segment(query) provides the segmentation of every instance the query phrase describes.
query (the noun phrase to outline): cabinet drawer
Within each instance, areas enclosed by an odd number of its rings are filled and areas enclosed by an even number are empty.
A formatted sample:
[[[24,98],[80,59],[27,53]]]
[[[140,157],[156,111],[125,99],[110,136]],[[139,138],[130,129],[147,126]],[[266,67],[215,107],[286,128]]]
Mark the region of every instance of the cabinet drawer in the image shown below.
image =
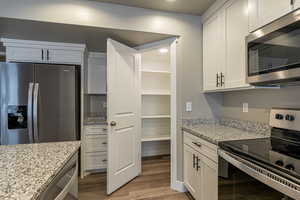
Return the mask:
[[[191,134],[187,132],[184,132],[184,144],[185,144],[193,148],[199,152],[200,153],[206,156],[215,162],[218,163],[218,156],[217,149],[218,149],[217,145],[215,145],[202,139]]]
[[[86,153],[85,156],[85,169],[88,170],[96,170],[106,168],[107,164],[107,156],[106,152],[99,152],[95,153]]]
[[[86,137],[85,146],[85,152],[92,152],[107,151],[107,135],[89,135]]]
[[[82,61],[83,55],[81,51],[77,51],[61,49],[48,49],[46,50],[47,58],[48,62],[52,63],[67,64],[82,64]]]
[[[85,126],[85,131],[86,135],[90,135],[101,134],[107,134],[107,126],[105,125],[95,125],[93,126]]]
[[[42,50],[41,48],[37,48],[19,47],[7,47],[7,52],[6,57],[8,61],[27,62],[42,62],[43,60]]]

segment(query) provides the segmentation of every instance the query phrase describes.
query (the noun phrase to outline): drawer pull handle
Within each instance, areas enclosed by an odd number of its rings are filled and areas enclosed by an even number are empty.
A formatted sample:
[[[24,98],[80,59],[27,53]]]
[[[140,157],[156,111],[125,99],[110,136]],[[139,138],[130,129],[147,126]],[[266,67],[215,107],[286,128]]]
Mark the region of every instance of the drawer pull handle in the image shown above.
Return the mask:
[[[201,144],[196,142],[192,142],[193,144],[199,147],[203,147],[202,146]]]
[[[104,128],[101,130],[106,131],[107,131],[107,128]]]
[[[107,162],[107,159],[103,159],[102,162]]]
[[[196,167],[197,172],[200,168],[200,163],[199,162],[200,160],[197,156],[196,160],[197,158]]]
[[[193,153],[193,168],[195,168],[196,162],[195,164],[196,157]]]
[[[102,142],[103,145],[106,145],[108,143],[106,142]]]

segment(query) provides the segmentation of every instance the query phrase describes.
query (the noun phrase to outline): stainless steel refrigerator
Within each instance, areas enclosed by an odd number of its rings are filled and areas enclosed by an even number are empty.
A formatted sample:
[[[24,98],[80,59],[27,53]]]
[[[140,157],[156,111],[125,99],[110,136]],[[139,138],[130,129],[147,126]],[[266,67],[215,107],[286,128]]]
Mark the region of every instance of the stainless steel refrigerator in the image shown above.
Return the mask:
[[[80,98],[79,71],[76,66],[41,64],[15,63],[0,63],[0,88],[1,118],[0,122],[1,132],[1,144],[14,144],[33,143],[78,140],[80,127],[79,122]]]

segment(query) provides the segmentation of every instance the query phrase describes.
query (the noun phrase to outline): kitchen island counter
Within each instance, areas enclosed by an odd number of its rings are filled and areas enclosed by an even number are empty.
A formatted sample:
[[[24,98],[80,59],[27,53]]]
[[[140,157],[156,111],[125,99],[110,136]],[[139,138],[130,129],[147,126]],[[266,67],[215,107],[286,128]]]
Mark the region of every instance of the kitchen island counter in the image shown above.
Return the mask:
[[[51,182],[72,157],[80,149],[80,141],[75,141],[71,142],[62,142],[44,143],[30,144],[8,145],[0,146],[0,200],[33,200],[38,199],[40,195],[44,192]]]

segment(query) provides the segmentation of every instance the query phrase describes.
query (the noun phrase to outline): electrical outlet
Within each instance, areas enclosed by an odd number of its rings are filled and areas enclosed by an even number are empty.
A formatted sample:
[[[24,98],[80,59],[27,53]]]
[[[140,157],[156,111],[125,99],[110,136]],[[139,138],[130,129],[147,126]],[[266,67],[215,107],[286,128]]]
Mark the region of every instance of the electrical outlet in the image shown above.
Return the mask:
[[[187,112],[191,112],[192,110],[192,102],[186,102],[186,110]]]
[[[243,113],[248,113],[249,109],[248,111],[248,103],[243,103]]]

